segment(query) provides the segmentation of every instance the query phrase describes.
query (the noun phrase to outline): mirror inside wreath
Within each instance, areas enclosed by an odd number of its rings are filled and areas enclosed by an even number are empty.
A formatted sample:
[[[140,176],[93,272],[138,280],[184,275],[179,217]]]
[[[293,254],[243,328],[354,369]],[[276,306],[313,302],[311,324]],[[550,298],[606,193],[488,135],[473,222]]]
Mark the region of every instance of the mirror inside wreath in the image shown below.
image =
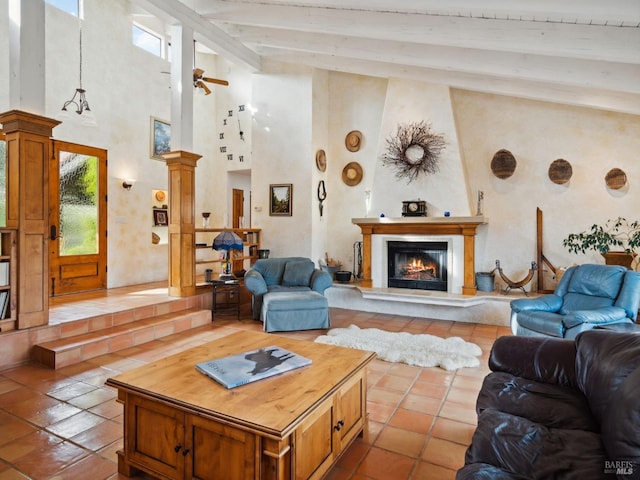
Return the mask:
[[[422,161],[424,156],[424,148],[419,145],[413,144],[406,149],[404,153],[407,161],[412,164],[416,164]]]
[[[402,212],[402,217],[411,216],[427,216],[427,211],[426,202],[421,200],[412,200],[410,201],[403,201]]]

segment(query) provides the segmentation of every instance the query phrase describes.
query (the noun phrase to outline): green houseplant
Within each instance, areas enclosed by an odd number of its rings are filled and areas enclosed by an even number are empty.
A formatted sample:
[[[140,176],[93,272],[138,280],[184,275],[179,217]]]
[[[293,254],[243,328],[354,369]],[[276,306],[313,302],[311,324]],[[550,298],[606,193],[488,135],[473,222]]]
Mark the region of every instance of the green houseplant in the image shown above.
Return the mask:
[[[563,246],[567,248],[571,253],[584,253],[589,250],[591,250],[601,253],[607,259],[607,263],[623,264],[628,267],[640,248],[640,221],[635,221],[631,222],[622,217],[615,219],[610,219],[603,225],[593,224],[589,230],[578,233],[569,234],[563,241]],[[628,260],[610,262],[607,256],[614,253],[623,254]]]

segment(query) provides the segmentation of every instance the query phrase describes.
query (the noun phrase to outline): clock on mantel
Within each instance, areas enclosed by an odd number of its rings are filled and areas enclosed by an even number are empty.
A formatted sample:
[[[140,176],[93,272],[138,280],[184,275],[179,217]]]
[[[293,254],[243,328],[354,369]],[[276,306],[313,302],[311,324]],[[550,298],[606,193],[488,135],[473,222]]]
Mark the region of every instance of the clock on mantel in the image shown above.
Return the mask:
[[[411,200],[409,201],[403,201],[402,212],[402,217],[421,216],[427,216],[427,211],[426,202],[421,200]]]

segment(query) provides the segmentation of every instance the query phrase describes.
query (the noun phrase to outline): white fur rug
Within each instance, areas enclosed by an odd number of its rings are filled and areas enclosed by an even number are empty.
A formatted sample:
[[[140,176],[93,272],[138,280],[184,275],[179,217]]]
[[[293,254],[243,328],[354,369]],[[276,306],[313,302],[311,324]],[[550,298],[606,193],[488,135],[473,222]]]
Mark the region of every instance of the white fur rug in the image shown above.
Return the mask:
[[[478,345],[465,341],[459,337],[451,337],[444,339],[429,334],[412,334],[404,332],[389,332],[375,328],[361,329],[357,325],[352,325],[347,328],[337,328],[329,330],[326,335],[319,336],[315,342],[346,347],[375,352],[379,359],[391,362],[399,362],[424,367],[431,367],[438,366],[447,370],[453,370],[463,367],[474,367],[480,364],[478,357],[483,353]]]

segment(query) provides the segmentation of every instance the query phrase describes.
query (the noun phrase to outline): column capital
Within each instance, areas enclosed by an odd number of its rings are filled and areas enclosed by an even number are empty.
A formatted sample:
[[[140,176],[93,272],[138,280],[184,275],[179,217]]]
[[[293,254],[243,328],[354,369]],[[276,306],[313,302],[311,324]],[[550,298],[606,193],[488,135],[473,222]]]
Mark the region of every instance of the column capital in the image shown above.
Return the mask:
[[[202,156],[198,154],[180,150],[176,150],[178,151],[173,151],[162,154],[162,156],[168,166],[177,164],[191,166],[195,167],[198,161]]]
[[[52,132],[53,128],[60,124],[60,121],[50,118],[19,110],[11,110],[0,114],[0,124],[2,124],[3,132],[6,134],[17,132],[25,132],[48,137],[52,137]]]

